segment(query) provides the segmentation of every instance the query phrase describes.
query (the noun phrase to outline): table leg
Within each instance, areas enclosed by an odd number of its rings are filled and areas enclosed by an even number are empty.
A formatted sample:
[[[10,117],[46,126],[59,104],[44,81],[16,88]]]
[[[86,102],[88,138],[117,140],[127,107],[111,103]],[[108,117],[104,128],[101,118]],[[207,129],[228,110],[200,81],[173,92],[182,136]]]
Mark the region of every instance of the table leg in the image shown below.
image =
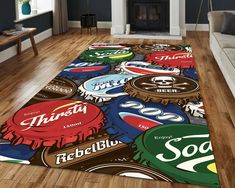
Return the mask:
[[[89,34],[92,35],[92,28],[90,26],[89,30]]]
[[[36,45],[33,34],[31,32],[30,35],[30,40],[34,51],[35,55],[38,55],[38,51]]]
[[[20,55],[21,53],[21,38],[19,38],[17,44],[17,54]]]

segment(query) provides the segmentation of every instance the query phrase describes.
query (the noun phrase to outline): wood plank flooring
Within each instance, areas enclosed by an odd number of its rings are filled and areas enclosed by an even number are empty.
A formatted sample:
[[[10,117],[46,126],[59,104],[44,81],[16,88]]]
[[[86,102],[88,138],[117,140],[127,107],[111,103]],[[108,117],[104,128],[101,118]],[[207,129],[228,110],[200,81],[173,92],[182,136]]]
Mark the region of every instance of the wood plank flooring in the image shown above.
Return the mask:
[[[209,49],[208,36],[208,32],[188,32],[187,37],[180,41],[154,40],[132,39],[115,39],[110,36],[108,30],[99,30],[98,35],[80,35],[80,31],[76,29],[72,29],[67,34],[50,38],[38,44],[39,55],[35,57],[33,51],[29,49],[20,55],[0,64],[0,125],[4,122],[19,109],[51,80],[66,66],[91,44],[95,42],[106,42],[129,43],[133,44],[140,43],[169,42],[172,44],[176,44],[180,42],[191,44],[193,48],[193,52],[197,63],[197,68],[200,78],[201,93],[204,99],[205,107],[216,161],[220,180],[222,187],[229,188],[235,187],[235,180],[234,176],[235,172],[235,101]],[[141,180],[132,178],[115,177],[104,175],[57,169],[49,169],[42,167],[21,165],[5,163],[0,163],[0,188],[23,187],[46,187],[63,188],[67,187],[102,188],[123,188],[127,187],[144,188],[150,188],[154,187],[161,188],[174,188],[183,187],[188,188],[193,186],[154,181]]]

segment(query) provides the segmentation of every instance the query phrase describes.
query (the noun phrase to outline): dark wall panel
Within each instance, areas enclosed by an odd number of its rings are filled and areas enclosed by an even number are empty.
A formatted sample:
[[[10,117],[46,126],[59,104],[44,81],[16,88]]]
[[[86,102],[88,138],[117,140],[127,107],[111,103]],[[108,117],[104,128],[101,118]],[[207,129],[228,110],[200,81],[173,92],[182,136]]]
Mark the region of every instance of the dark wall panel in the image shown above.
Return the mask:
[[[52,11],[50,12],[48,12],[37,16],[29,19],[24,20],[18,23],[22,23],[24,27],[33,27],[37,28],[37,33],[40,33],[52,27]]]
[[[97,17],[98,21],[111,21],[111,0],[89,0],[90,4],[90,13],[97,14]],[[68,6],[69,20],[80,20],[80,18],[82,14],[86,14],[87,12],[86,0],[68,0]]]
[[[111,21],[111,0],[90,0],[90,7],[91,11],[89,12],[97,14],[98,20],[101,21]],[[80,20],[81,13],[82,14],[83,14],[87,12],[86,4],[86,0],[68,0],[68,4],[69,20]],[[197,15],[201,0],[185,0],[186,2],[186,23],[196,23]],[[214,10],[227,10],[225,9],[235,10],[235,0],[212,0],[213,4]],[[207,4],[208,0],[204,0],[200,21],[198,22],[203,23],[207,23],[207,16],[208,8]]]
[[[201,0],[186,0],[186,23],[196,23],[198,11],[200,6]],[[213,4],[213,9],[216,10],[235,10],[235,0],[212,0]],[[200,23],[208,23],[207,15],[208,9],[208,0],[204,0],[201,16],[199,22]]]
[[[11,28],[14,26],[13,20],[14,21],[16,16],[15,13],[15,0],[0,0],[0,31]]]

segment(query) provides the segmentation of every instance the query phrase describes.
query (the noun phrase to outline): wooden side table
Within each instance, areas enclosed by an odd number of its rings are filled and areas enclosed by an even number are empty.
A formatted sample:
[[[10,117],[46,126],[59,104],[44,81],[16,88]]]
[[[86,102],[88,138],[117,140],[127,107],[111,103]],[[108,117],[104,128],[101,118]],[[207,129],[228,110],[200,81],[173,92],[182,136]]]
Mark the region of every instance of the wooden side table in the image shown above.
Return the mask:
[[[21,44],[23,37],[27,37],[27,35],[30,39],[32,46],[35,55],[38,55],[38,52],[34,38],[34,35],[33,34],[36,30],[36,28],[25,28],[25,30],[16,35],[8,36],[4,35],[0,35],[0,47],[1,47],[8,44],[15,42],[17,42],[17,53],[18,55],[21,54]]]
[[[96,35],[98,31],[97,23],[97,19],[96,14],[85,14],[81,16],[81,35],[83,31],[83,29],[87,29],[87,32],[91,34],[92,34],[92,28],[95,28],[96,30]]]

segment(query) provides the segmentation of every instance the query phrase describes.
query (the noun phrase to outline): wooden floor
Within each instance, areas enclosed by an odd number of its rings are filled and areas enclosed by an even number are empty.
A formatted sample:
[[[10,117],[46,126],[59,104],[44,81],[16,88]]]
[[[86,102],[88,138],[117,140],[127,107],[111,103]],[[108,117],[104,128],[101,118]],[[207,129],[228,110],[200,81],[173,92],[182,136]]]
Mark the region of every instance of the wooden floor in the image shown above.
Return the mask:
[[[163,41],[136,39],[115,39],[110,36],[108,30],[99,31],[98,35],[80,35],[79,31],[75,29],[64,35],[50,38],[38,44],[39,56],[35,57],[32,50],[28,50],[19,56],[0,64],[0,124],[4,122],[15,112],[20,108],[32,97],[39,91],[67,65],[92,43],[97,42],[138,43],[169,42],[175,44],[180,41]],[[192,45],[194,54],[197,62],[197,68],[200,78],[201,92],[204,99],[205,107],[216,161],[220,180],[222,187],[231,188],[235,187],[235,122],[235,100],[228,88],[224,79],[208,47],[208,32],[188,32],[187,37],[182,42],[187,43]],[[135,188],[150,188],[155,187],[162,188],[193,187],[188,185],[172,184],[162,182],[141,180],[132,178],[116,177],[82,172],[57,169],[49,169],[42,167],[12,164],[6,163],[0,163],[0,188],[23,187],[56,187],[60,188],[64,187],[105,188],[122,188],[126,187]]]

